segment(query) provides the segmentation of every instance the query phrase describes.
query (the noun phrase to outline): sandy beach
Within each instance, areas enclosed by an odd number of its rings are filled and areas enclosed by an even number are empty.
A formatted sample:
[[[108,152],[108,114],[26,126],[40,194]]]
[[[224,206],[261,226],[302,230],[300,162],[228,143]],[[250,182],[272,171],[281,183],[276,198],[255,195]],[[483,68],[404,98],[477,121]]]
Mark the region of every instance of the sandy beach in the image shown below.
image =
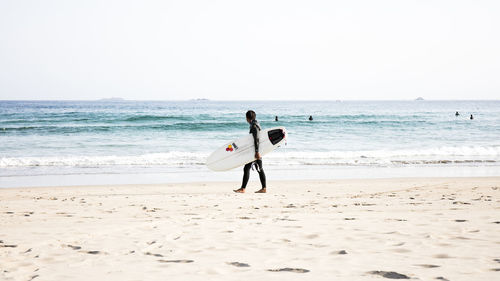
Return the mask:
[[[231,190],[238,187],[238,183],[186,183],[180,184],[18,188],[0,188],[0,280],[282,280],[384,280],[392,278],[422,280],[499,280],[500,273],[500,177],[480,178],[421,178],[270,182],[268,194],[253,194],[258,188],[258,180],[251,181],[246,194],[235,194]]]

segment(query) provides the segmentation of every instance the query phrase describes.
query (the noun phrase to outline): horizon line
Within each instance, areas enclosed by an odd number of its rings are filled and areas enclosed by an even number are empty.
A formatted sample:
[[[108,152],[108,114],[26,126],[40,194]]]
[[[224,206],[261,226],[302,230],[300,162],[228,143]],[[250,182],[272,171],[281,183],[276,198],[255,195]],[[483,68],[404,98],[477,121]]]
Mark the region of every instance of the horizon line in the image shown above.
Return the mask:
[[[99,99],[0,99],[0,101],[62,101],[85,102],[95,101],[110,102],[126,102],[130,101],[153,102],[176,102],[191,101],[208,102],[212,101],[219,102],[246,102],[244,101],[253,102],[284,102],[295,101],[299,102],[308,101],[332,101],[336,102],[353,101],[414,101],[418,102],[433,101],[500,101],[500,99],[263,99],[240,99],[229,100],[200,98],[184,99],[136,99],[114,98],[101,98]]]

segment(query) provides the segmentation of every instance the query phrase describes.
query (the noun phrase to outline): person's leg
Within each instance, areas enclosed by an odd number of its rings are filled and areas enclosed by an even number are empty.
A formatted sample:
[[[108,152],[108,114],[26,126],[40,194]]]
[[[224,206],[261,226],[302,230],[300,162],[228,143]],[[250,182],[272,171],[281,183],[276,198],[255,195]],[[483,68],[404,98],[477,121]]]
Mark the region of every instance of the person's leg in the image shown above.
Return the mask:
[[[266,178],[265,173],[263,169],[263,167],[262,160],[260,159],[256,161],[257,167],[262,188],[258,191],[255,193],[266,193]]]
[[[244,193],[245,189],[249,179],[250,170],[251,168],[252,162],[247,164],[246,164],[243,169],[244,173],[243,176],[241,188],[234,190],[234,192],[243,193]]]

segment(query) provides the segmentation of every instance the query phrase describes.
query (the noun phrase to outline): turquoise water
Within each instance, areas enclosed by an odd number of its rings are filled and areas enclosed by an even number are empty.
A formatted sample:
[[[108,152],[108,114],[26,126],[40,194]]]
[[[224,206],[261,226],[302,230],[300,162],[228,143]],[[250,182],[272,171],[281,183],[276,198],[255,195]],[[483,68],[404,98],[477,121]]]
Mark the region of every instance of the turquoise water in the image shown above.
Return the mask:
[[[0,177],[44,175],[97,174],[114,174],[155,171],[198,171],[206,169],[204,165],[205,159],[211,152],[227,141],[249,133],[244,113],[249,109],[255,110],[262,127],[285,126],[290,134],[287,145],[264,157],[266,167],[281,169],[292,167],[308,168],[317,166],[328,167],[389,167],[398,168],[416,166],[500,166],[500,101],[285,101],[248,102],[222,101],[117,101],[111,102],[89,101],[0,101]],[[306,120],[313,115],[314,121]],[[475,120],[468,119],[472,113]],[[461,116],[454,116],[457,110]],[[276,115],[280,121],[273,121]]]

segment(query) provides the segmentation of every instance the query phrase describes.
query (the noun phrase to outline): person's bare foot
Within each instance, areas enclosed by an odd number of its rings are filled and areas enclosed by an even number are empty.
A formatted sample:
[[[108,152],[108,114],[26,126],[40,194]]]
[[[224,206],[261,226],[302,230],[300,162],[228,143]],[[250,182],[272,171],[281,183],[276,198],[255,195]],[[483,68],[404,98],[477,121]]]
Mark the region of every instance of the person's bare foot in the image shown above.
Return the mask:
[[[261,189],[255,192],[256,193],[266,193],[266,188],[261,188]]]
[[[244,193],[245,192],[245,188],[240,188],[236,190],[233,190],[234,192],[239,193]]]

